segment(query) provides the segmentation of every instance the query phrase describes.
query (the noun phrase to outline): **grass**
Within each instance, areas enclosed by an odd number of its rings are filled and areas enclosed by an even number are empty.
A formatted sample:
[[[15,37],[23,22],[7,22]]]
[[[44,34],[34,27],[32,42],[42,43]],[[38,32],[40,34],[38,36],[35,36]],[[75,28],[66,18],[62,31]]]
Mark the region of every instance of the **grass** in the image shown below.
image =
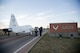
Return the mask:
[[[50,37],[48,33],[46,33],[41,39],[29,52],[30,53],[80,53],[80,38],[76,39],[75,37],[75,39],[65,38],[60,39],[58,38]]]

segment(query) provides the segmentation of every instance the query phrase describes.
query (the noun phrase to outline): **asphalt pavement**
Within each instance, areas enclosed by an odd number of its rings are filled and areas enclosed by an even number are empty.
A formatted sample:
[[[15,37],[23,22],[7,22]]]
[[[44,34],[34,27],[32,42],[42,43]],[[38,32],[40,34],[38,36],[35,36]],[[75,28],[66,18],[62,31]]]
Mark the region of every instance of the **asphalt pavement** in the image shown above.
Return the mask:
[[[9,36],[4,35],[6,36],[0,36],[0,53],[12,53],[27,43],[36,37],[35,35],[32,35],[20,34],[17,36],[14,34],[12,34]],[[38,35],[39,37],[39,32]],[[44,32],[45,32],[45,31],[44,30]]]
[[[21,35],[17,36],[8,36],[10,37],[6,36],[1,36],[0,39],[0,53],[12,53],[16,50],[22,46],[26,43],[33,39],[35,36],[33,35]]]

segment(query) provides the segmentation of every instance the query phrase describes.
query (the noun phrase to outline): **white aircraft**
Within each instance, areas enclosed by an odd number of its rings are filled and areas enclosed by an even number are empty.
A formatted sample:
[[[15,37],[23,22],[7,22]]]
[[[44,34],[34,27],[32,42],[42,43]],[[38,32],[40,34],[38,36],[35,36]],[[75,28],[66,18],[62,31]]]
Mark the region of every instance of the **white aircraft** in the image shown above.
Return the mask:
[[[12,14],[11,13],[11,18],[9,26],[9,30],[17,34],[20,33],[28,33],[32,35],[32,31],[35,30],[31,27],[33,26],[27,25],[23,26],[19,26],[16,20],[14,15]]]

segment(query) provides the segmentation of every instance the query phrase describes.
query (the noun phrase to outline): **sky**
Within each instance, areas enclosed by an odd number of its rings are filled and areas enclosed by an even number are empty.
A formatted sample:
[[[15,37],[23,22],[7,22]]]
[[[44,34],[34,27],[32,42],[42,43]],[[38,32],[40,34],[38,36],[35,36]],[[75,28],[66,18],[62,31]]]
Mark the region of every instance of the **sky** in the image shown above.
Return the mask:
[[[0,0],[0,29],[4,28],[8,28],[9,27],[10,17],[11,19],[11,14],[14,14],[19,25],[19,26],[26,25],[31,25],[32,27],[36,27],[34,26],[38,27],[42,26],[46,28],[47,27],[48,27],[50,23],[61,23],[65,22],[63,23],[70,22],[77,22],[78,23],[78,27],[80,27],[80,0]]]

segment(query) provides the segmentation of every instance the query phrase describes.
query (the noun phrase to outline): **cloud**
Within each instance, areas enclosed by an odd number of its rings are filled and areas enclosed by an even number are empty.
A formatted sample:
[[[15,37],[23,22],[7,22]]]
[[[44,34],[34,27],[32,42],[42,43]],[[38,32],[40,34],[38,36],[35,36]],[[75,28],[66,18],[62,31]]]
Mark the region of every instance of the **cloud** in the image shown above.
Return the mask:
[[[0,29],[7,28],[9,27],[6,25],[0,25]]]
[[[39,21],[43,21],[47,19],[45,18],[41,17],[37,17],[32,20]]]
[[[7,28],[8,28],[8,24],[9,25],[7,20],[1,20],[0,23],[0,29]]]
[[[7,20],[0,20],[3,26],[4,25],[9,25],[9,22],[11,21]]]
[[[42,12],[38,12],[40,13],[32,14],[25,14],[16,16],[20,23],[20,20],[24,20],[26,22],[27,21],[31,21],[29,20],[34,21],[38,21],[45,20],[46,16],[46,13]]]
[[[35,14],[27,14],[18,16],[18,18],[21,17],[25,17],[21,19],[18,19],[18,22],[20,26],[24,25],[28,25],[26,24],[34,26],[39,26],[43,23],[42,22],[46,23],[47,18],[48,20],[49,15],[46,14],[48,13],[43,12],[39,12]]]
[[[21,14],[14,16],[18,19],[22,19],[25,18],[29,16],[29,14]]]
[[[74,14],[79,13],[76,11],[69,11],[71,12],[62,13],[58,15],[55,16],[64,16]]]
[[[41,12],[39,13],[37,13],[36,16],[43,16],[47,13]]]
[[[52,17],[52,15],[48,14],[51,12],[41,12],[37,13],[33,16],[34,20],[45,20],[50,17]]]

